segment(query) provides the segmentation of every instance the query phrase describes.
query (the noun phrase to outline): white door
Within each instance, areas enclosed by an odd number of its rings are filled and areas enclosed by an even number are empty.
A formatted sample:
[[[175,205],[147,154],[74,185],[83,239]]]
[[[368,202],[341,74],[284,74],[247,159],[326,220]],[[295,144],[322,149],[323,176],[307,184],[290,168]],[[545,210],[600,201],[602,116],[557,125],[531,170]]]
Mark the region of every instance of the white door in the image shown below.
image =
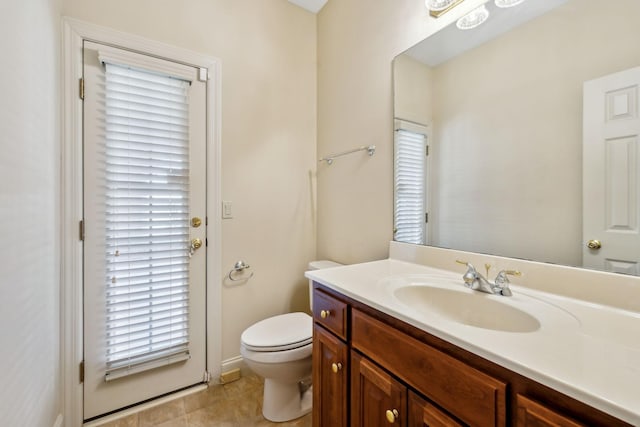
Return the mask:
[[[90,42],[84,43],[84,208],[84,419],[89,419],[148,399],[202,382],[206,368],[205,349],[205,287],[206,229],[205,225],[206,145],[206,82],[198,80],[198,69]],[[198,249],[196,238],[203,243]]]
[[[583,265],[589,268],[635,275],[640,275],[640,187],[638,182],[640,178],[640,152],[639,148],[640,122],[638,115],[640,108],[639,92],[640,80],[640,67],[637,67],[584,83],[583,132]]]

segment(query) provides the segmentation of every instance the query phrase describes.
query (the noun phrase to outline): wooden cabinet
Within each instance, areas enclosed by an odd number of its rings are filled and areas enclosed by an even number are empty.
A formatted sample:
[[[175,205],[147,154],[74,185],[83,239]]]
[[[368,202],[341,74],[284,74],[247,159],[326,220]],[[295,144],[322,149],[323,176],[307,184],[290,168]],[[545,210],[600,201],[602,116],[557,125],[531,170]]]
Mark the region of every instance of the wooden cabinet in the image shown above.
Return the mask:
[[[313,298],[313,307],[312,309],[314,321],[324,327],[343,340],[347,340],[347,325],[348,315],[346,303],[334,297],[319,291],[315,291]]]
[[[314,325],[313,352],[313,427],[348,427],[348,348],[345,343],[319,325]]]
[[[314,328],[313,361],[313,388],[314,394],[313,427],[364,427],[387,426],[418,427],[573,427],[586,426],[627,427],[631,425],[554,390],[357,301],[315,283],[313,308]]]
[[[469,425],[480,427],[502,427],[506,425],[506,384],[469,366],[462,362],[417,340],[358,310],[352,310],[352,346],[370,357],[383,367],[417,390],[431,400]]]
[[[465,426],[418,395],[410,391],[408,398],[408,427],[463,427]]]
[[[406,426],[406,410],[407,388],[393,377],[369,360],[352,351],[351,362],[351,427],[360,427]]]
[[[587,427],[583,424],[580,424],[565,416],[543,405],[520,394],[517,394],[516,407],[517,405],[517,427]]]

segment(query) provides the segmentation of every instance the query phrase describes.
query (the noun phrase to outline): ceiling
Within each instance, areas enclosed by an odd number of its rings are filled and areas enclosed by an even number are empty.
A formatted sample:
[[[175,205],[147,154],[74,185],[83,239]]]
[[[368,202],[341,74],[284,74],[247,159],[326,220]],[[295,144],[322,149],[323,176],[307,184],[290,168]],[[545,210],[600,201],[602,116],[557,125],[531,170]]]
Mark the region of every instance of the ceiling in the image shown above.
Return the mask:
[[[321,10],[328,0],[288,0],[288,1],[305,9],[313,13],[316,13]]]

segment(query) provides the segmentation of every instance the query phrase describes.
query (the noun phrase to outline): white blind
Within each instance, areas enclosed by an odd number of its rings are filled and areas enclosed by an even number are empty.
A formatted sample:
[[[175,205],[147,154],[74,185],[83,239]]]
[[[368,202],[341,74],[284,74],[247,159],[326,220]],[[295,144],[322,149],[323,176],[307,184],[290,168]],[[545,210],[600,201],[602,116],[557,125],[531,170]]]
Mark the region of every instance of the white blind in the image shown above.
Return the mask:
[[[395,241],[418,244],[426,244],[426,239],[425,215],[426,211],[426,155],[425,151],[426,143],[426,134],[401,129],[395,131],[394,180],[394,219]]]
[[[189,358],[188,312],[189,272],[189,211],[188,82],[167,76],[114,64],[105,63],[105,80],[105,169],[106,299],[107,380]]]

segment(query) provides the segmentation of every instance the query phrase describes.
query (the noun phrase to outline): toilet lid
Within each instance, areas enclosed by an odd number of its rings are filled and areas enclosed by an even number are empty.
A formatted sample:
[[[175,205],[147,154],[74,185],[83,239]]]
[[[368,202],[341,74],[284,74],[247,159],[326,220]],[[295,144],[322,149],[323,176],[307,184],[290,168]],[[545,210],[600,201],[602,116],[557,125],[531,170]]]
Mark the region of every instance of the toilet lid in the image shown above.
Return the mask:
[[[312,318],[305,313],[299,312],[295,312],[271,317],[258,322],[248,328],[242,333],[241,338],[242,344],[247,348],[254,351],[274,351],[295,348],[311,343],[312,339]]]

